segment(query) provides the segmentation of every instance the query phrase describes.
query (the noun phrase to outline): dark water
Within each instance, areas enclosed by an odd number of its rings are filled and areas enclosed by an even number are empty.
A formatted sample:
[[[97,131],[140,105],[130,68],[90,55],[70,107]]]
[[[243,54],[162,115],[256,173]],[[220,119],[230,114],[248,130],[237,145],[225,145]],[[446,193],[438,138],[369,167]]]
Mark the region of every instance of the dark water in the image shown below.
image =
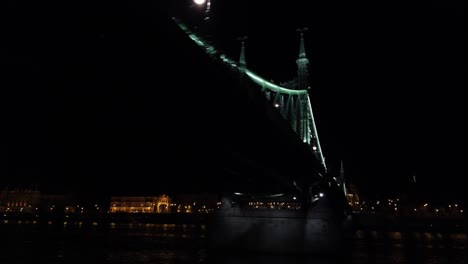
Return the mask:
[[[457,264],[468,263],[467,233],[398,232],[358,230],[349,245],[349,252],[327,256],[311,256],[305,257],[273,255],[242,255],[234,254],[216,256],[207,252],[205,248],[206,225],[200,224],[122,224],[100,225],[96,223],[81,223],[69,224],[22,222],[4,222],[0,223],[0,234],[2,242],[0,249],[0,264],[49,263],[78,263],[82,264],[95,263],[119,263],[196,264],[200,263],[213,264],[264,264],[299,264],[321,264],[344,263],[354,264],[371,263],[422,263],[433,264],[452,263]]]

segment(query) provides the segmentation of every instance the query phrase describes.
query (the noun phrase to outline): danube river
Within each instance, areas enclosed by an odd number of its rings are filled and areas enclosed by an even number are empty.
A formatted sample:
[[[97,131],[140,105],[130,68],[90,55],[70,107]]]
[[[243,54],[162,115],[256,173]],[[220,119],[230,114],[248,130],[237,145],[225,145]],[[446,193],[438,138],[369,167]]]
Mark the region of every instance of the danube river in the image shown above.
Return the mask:
[[[13,221],[3,220],[0,224],[0,235],[3,243],[0,249],[0,264],[64,263],[88,264],[93,263],[126,264],[130,263],[155,264],[196,264],[200,263],[213,264],[321,264],[344,263],[349,264],[378,263],[417,264],[468,263],[468,241],[466,232],[382,231],[372,229],[358,229],[349,243],[349,251],[328,256],[316,256],[246,255],[235,252],[228,255],[210,254],[205,247],[207,226],[203,223],[179,224],[100,224],[96,222],[78,222],[74,223],[58,222],[39,223],[32,221]]]

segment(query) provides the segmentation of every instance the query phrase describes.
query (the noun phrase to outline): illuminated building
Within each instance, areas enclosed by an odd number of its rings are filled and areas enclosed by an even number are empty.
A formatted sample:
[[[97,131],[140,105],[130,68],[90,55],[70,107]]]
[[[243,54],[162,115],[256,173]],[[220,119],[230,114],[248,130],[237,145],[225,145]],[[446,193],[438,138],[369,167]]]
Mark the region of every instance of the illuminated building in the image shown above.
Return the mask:
[[[170,210],[174,213],[210,213],[217,209],[219,200],[219,193],[186,193],[184,194],[178,194],[174,195],[173,202],[171,205],[172,209]]]
[[[159,196],[130,197],[111,197],[110,202],[109,212],[112,213],[122,212],[129,213],[169,213],[169,206],[171,202],[171,198],[164,194]]]
[[[37,186],[29,187],[16,187],[6,186],[0,193],[0,212],[10,215],[38,215],[43,213],[47,213],[47,215],[54,215],[61,214],[65,212],[66,203],[74,199],[65,195],[60,195],[54,194],[54,195],[42,193]]]
[[[40,207],[41,203],[41,194],[37,187],[37,186],[30,188],[11,187],[7,186],[0,193],[0,212],[15,213],[22,213],[26,214],[33,213]]]
[[[360,206],[360,200],[357,188],[354,184],[350,184],[350,186],[347,192],[346,196],[349,203],[353,209],[353,210],[357,210]]]

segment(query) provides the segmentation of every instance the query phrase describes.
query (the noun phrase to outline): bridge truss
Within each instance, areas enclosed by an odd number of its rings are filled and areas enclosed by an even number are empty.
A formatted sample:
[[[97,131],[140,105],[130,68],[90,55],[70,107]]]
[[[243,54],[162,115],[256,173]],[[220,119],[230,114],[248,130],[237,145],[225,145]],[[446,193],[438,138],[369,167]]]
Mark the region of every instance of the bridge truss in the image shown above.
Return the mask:
[[[245,46],[243,40],[239,62],[229,58],[226,54],[219,51],[201,36],[195,32],[189,29],[190,28],[177,18],[173,18],[177,25],[199,46],[211,57],[219,60],[226,65],[242,74],[245,74],[253,83],[257,84],[265,96],[280,113],[285,120],[287,121],[303,143],[307,144],[312,152],[322,165],[326,173],[326,165],[319,139],[309,96],[307,83],[307,71],[308,61],[305,55],[303,32],[301,30],[300,48],[299,57],[296,62],[298,66],[298,79],[282,85],[278,85],[267,80],[247,67],[245,61]]]

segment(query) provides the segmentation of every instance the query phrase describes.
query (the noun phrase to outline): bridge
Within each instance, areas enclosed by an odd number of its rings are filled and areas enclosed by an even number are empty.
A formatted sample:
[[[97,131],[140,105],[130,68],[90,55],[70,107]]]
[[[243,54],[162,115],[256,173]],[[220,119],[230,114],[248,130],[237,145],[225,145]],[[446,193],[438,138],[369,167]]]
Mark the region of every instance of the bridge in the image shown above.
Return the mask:
[[[226,89],[234,89],[233,95],[239,97],[235,100],[241,105],[247,104],[241,111],[247,111],[248,116],[259,118],[255,122],[263,122],[261,126],[264,131],[249,131],[250,135],[239,135],[238,140],[230,138],[236,142],[235,146],[244,145],[243,149],[231,153],[233,160],[245,165],[256,173],[251,180],[265,183],[273,180],[279,186],[290,192],[296,192],[305,197],[310,186],[319,182],[333,182],[344,187],[343,183],[329,177],[316,126],[308,92],[310,88],[308,80],[308,60],[306,55],[303,30],[299,30],[299,54],[296,61],[298,68],[297,78],[281,84],[276,84],[265,79],[247,66],[245,52],[245,38],[241,39],[239,60],[234,60],[218,49],[198,31],[192,29],[178,18],[172,18],[178,27],[185,33],[187,38],[199,47],[210,60],[209,64],[217,66],[216,72],[207,72],[206,78],[210,78],[211,74],[219,74],[227,79],[227,82],[235,82],[234,88],[226,85]],[[257,184],[251,192],[262,192],[262,184]],[[240,141],[247,139],[248,147]],[[260,129],[258,124],[251,128]],[[273,148],[271,152],[263,150]],[[266,184],[268,189],[272,185]],[[245,124],[250,123],[246,119]],[[219,89],[224,89],[221,85]],[[250,141],[255,138],[255,142]],[[229,170],[229,165],[225,168]],[[236,121],[231,122],[235,125]]]
[[[245,170],[234,174],[234,184],[224,192],[221,202],[221,207],[211,222],[208,238],[210,247],[218,252],[236,248],[268,252],[333,252],[343,245],[344,235],[349,233],[352,220],[351,211],[345,197],[344,183],[328,174],[318,135],[308,91],[308,63],[304,42],[304,29],[299,30],[300,36],[299,55],[296,61],[298,68],[298,75],[294,80],[281,84],[269,82],[247,66],[245,52],[245,38],[241,38],[241,43],[239,59],[234,60],[219,50],[199,33],[192,30],[178,18],[173,18],[176,24],[210,61],[207,65],[215,65],[217,69],[207,68],[206,79],[213,74],[219,74],[221,83],[236,83],[232,86],[219,86],[218,89],[230,89],[229,93],[243,108],[233,107],[233,116],[228,117],[225,130],[237,126],[244,127],[237,132],[244,132],[222,140],[235,143],[230,145],[228,152],[234,157],[223,167],[228,170],[239,168],[238,163],[245,165]],[[257,131],[246,129],[255,123]]]

